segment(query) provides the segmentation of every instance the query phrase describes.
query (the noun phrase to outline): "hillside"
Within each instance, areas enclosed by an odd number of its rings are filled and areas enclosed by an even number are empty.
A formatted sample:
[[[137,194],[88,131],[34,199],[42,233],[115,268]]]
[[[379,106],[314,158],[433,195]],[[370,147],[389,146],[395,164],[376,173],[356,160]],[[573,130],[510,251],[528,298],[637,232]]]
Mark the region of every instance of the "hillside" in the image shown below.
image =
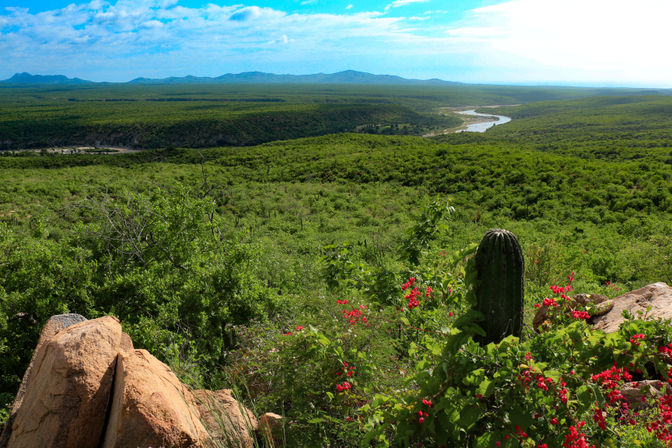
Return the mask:
[[[483,134],[450,134],[433,138],[341,132],[295,139],[322,119],[324,133],[366,115],[347,116],[352,110],[405,119],[410,126],[438,103],[492,100],[494,88],[469,91],[383,88],[370,90],[346,89],[325,98],[319,89],[295,90],[280,86],[244,91],[225,107],[204,99],[225,98],[222,90],[159,86],[142,89],[66,89],[50,94],[75,101],[48,100],[44,89],[31,90],[33,97],[4,93],[15,105],[25,100],[24,109],[4,107],[3,123],[43,114],[53,118],[53,136],[72,130],[59,119],[76,111],[100,128],[129,126],[141,116],[172,130],[174,146],[118,155],[1,154],[0,167],[0,396],[5,407],[12,399],[32,353],[14,347],[34,347],[42,324],[54,313],[75,312],[90,318],[111,314],[119,317],[136,345],[151,351],[191,386],[235,388],[252,410],[283,413],[292,424],[286,434],[288,446],[355,446],[372,437],[372,444],[422,442],[428,446],[488,446],[524,431],[536,442],[559,447],[576,419],[586,421],[586,437],[600,446],[638,441],[657,448],[657,434],[639,425],[621,425],[622,407],[603,408],[610,431],[601,431],[594,408],[608,401],[599,373],[631,363],[634,380],[661,380],[668,366],[657,350],[672,343],[672,334],[664,324],[634,321],[612,336],[590,330],[586,321],[559,313],[551,332],[536,334],[530,328],[535,305],[560,296],[548,288],[571,285],[575,292],[612,296],[657,281],[672,281],[672,172],[670,138],[672,98],[665,96],[609,96],[538,102],[495,110],[515,119]],[[490,228],[504,228],[517,234],[525,259],[525,328],[520,339],[486,347],[475,343],[470,310],[473,287],[468,254]],[[218,127],[227,119],[262,125],[245,132],[272,140],[260,145],[180,149],[179,136],[193,134],[180,119],[188,110],[199,120],[219,109]],[[517,379],[522,364],[530,375],[542,375],[547,389],[526,386]],[[306,128],[275,141],[290,120],[306,120]],[[512,88],[496,94],[519,98],[533,91]],[[242,101],[253,98],[281,98],[277,104]],[[561,405],[561,380],[566,383],[568,406]],[[143,99],[178,98],[179,91],[189,101],[147,101]],[[417,307],[406,297],[417,288]],[[444,435],[436,428],[462,428]],[[267,127],[271,117],[278,117],[277,128]],[[527,406],[542,417],[530,418]],[[654,412],[636,418],[658,418]]]
[[[253,145],[271,141],[322,135],[341,132],[359,132],[379,134],[422,135],[458,127],[462,120],[459,116],[439,113],[441,107],[452,106],[503,104],[514,104],[602,95],[634,95],[642,92],[634,89],[597,89],[483,86],[350,84],[333,85],[307,84],[270,84],[261,85],[140,84],[104,85],[93,84],[41,86],[26,85],[20,89],[0,85],[0,150],[69,146],[118,146],[149,149],[161,147],[200,147]]]

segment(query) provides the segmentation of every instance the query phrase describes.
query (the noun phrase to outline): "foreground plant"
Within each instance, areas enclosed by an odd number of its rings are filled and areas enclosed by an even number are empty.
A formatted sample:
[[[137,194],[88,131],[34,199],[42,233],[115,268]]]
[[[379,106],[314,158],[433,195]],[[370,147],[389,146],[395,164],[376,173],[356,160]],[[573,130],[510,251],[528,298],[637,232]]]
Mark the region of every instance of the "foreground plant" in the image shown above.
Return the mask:
[[[671,374],[672,332],[668,322],[629,320],[614,334],[592,330],[584,319],[555,320],[549,330],[540,334],[525,335],[524,339],[510,335],[498,342],[485,345],[474,342],[483,332],[475,324],[481,316],[470,311],[456,321],[439,357],[426,357],[417,364],[415,376],[407,382],[406,392],[376,396],[367,418],[368,440],[383,445],[406,446],[567,448],[584,448],[630,446],[672,447],[672,386]],[[637,404],[632,404],[621,392],[626,385],[635,392]],[[465,299],[475,302],[476,298],[473,287],[466,292]]]
[[[475,259],[475,266],[477,274],[477,282],[475,292],[477,300],[476,309],[483,314],[482,326],[485,331],[485,335],[482,339],[483,343],[497,342],[507,335],[520,336],[522,331],[524,298],[524,259],[520,245],[516,236],[507,230],[499,229],[494,229],[487,232],[480,243]]]

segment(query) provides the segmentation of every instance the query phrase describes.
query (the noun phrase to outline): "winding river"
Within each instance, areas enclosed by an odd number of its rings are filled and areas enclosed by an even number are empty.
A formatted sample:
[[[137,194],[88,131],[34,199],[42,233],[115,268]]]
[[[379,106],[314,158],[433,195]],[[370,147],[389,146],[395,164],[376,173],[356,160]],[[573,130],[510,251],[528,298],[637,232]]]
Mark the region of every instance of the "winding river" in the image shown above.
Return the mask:
[[[484,117],[492,120],[479,122],[467,125],[466,129],[461,129],[454,132],[484,132],[488,129],[494,126],[504,124],[510,122],[511,118],[506,116],[486,114],[478,113],[474,110],[468,110],[457,112],[460,114],[472,116],[477,117]]]

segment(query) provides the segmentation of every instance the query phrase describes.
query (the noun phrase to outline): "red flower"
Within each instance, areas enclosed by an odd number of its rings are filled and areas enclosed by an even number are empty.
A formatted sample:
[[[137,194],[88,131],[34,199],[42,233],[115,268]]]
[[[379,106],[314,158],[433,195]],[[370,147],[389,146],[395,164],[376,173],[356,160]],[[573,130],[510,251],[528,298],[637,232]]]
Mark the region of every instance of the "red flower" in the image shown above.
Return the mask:
[[[641,334],[636,334],[631,337],[630,340],[630,342],[634,345],[639,346],[642,344],[638,341],[645,339],[645,335],[640,333]]]
[[[591,316],[586,312],[584,311],[572,311],[571,313],[573,318],[576,319],[581,319],[585,320],[590,319]]]
[[[559,306],[558,302],[557,304],[553,298],[544,298],[543,303],[544,306],[551,307],[557,307]]]
[[[336,388],[338,392],[342,392],[351,389],[351,384],[346,381],[346,382],[337,385]]]

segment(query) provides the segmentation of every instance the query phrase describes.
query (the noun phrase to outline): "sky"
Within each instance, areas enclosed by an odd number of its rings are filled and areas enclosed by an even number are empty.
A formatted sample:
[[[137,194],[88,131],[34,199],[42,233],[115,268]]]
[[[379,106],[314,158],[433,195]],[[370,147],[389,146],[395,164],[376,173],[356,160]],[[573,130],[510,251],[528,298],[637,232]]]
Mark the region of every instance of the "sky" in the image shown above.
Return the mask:
[[[418,79],[436,78],[471,83],[593,85],[657,87],[672,87],[672,34],[670,27],[672,0],[244,0],[238,4],[223,0],[0,0],[0,79],[10,78],[14,73],[57,74],[97,81],[125,82],[137,77],[208,76],[254,71],[287,74],[333,73],[344,70],[356,70],[378,74],[389,74]]]

